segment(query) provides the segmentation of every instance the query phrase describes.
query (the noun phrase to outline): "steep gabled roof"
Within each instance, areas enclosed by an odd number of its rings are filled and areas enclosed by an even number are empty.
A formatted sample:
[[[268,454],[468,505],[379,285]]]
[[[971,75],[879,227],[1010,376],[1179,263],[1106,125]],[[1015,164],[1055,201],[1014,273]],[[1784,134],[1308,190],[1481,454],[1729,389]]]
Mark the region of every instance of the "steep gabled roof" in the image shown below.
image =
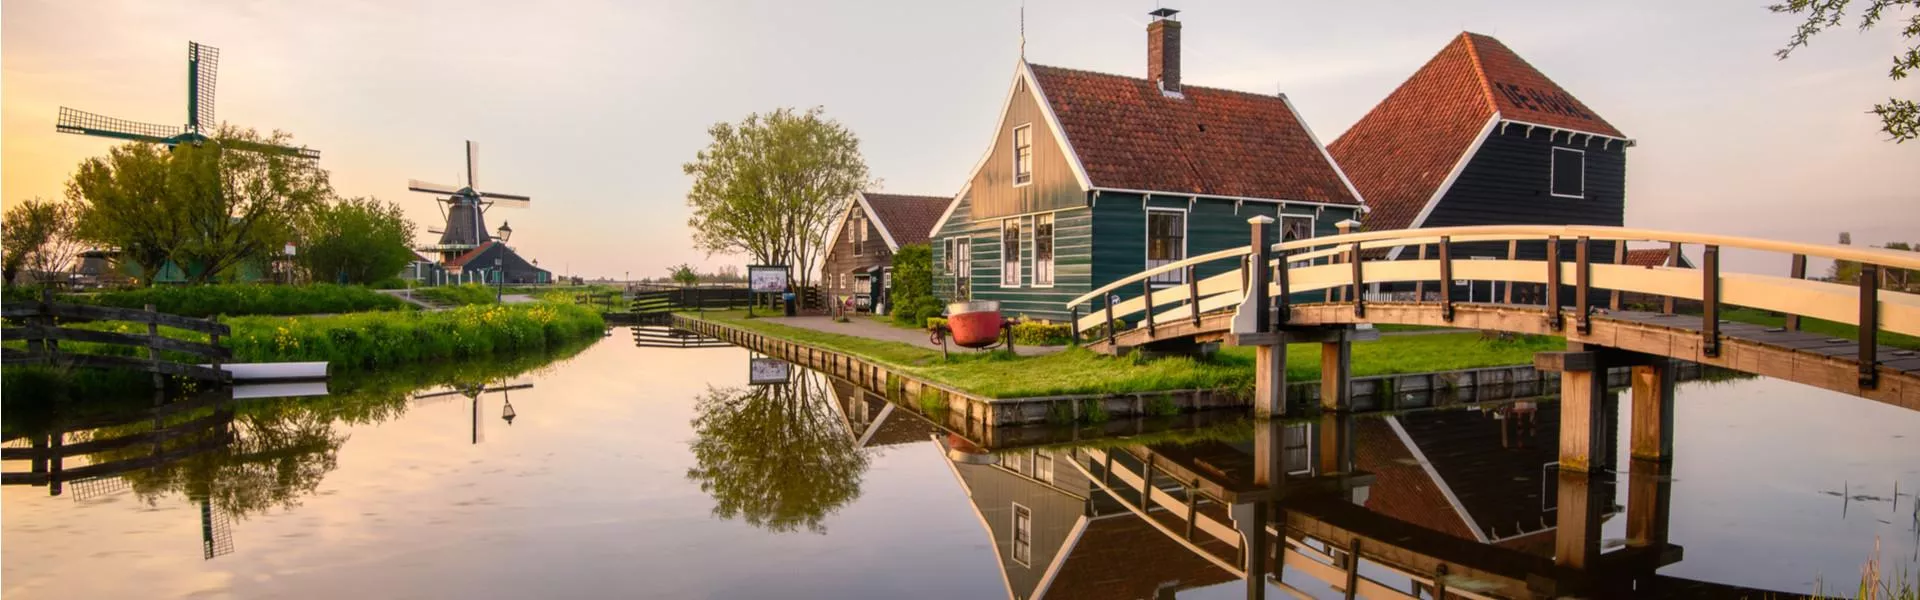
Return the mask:
[[[1463,32],[1327,148],[1373,209],[1366,222],[1370,230],[1398,229],[1418,226],[1422,212],[1437,199],[1496,123],[1503,121],[1544,126],[1623,140],[1626,136],[1493,37]]]
[[[1177,96],[1161,92],[1156,84],[1145,79],[1046,66],[1025,64],[1048,110],[1058,123],[1067,148],[1094,188],[1357,205],[1361,199],[1283,95],[1265,95],[1185,85]]]
[[[950,197],[885,194],[867,192],[861,194],[861,202],[870,217],[889,244],[890,249],[897,251],[900,246],[927,242],[933,226],[954,199]]]
[[[449,268],[461,267],[468,262],[478,258],[499,242],[496,240],[489,240],[485,242],[450,261],[444,265]]]

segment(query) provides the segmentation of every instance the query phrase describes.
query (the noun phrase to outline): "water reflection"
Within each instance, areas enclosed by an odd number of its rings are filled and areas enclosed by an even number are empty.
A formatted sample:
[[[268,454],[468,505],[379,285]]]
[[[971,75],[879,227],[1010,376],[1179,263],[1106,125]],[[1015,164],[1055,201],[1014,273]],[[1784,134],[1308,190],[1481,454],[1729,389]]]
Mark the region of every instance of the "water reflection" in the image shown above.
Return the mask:
[[[774,367],[758,357],[750,363],[753,374],[748,387],[712,387],[698,399],[692,426],[697,437],[690,445],[697,464],[685,474],[716,501],[712,513],[719,518],[738,519],[773,532],[806,531],[825,534],[823,519],[859,496],[868,458],[848,435],[847,424],[841,420],[825,377],[810,370]]]

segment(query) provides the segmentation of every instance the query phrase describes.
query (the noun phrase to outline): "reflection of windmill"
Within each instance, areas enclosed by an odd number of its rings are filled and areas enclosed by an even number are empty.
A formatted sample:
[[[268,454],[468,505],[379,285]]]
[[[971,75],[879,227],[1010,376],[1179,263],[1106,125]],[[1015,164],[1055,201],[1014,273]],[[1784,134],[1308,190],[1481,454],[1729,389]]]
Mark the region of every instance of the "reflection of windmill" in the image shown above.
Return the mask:
[[[499,392],[503,399],[502,419],[511,425],[517,414],[511,404],[509,392],[513,390],[529,389],[535,386],[529,383],[496,386],[487,386],[483,384],[456,385],[452,390],[427,394],[414,395],[413,399],[418,400],[459,395],[469,398],[472,404],[471,435],[471,443],[476,444],[481,440],[482,429],[478,403],[480,396],[487,393]]]
[[[446,205],[440,211],[446,224],[439,231],[441,237],[438,243],[420,249],[440,253],[443,263],[452,263],[463,254],[479,247],[492,239],[485,225],[484,214],[495,205],[520,208],[530,206],[530,196],[478,191],[476,182],[477,162],[477,145],[470,140],[466,144],[466,182],[464,187],[409,180],[408,190],[445,195],[436,200]]]
[[[60,108],[56,129],[60,132],[163,144],[171,147],[184,143],[199,144],[209,139],[206,134],[215,124],[214,109],[215,86],[219,53],[218,49],[189,41],[188,72],[187,120],[184,126],[161,125],[124,120],[64,107]],[[320,152],[303,147],[290,147],[234,141],[221,142],[238,148],[283,154],[290,154],[305,158],[318,158]]]

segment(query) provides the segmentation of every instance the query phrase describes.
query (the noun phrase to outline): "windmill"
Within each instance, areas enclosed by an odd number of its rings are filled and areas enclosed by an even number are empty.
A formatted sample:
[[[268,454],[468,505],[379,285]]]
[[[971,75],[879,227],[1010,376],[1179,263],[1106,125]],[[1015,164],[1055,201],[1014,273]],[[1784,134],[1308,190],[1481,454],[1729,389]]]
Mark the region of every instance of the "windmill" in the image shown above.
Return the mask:
[[[56,128],[58,132],[163,144],[172,147],[185,143],[197,145],[211,139],[205,134],[215,126],[215,89],[219,50],[190,40],[188,58],[187,123],[183,126],[162,125],[120,119],[60,106]],[[319,151],[303,147],[292,147],[240,141],[221,141],[229,147],[315,159],[319,157]]]
[[[471,141],[466,141],[466,183],[464,187],[409,180],[408,189],[412,191],[444,195],[436,200],[442,204],[441,213],[445,223],[442,229],[428,231],[442,234],[438,244],[422,247],[422,251],[441,253],[443,263],[450,262],[465,252],[481,246],[492,239],[485,225],[484,216],[494,205],[517,208],[530,206],[530,196],[479,191],[476,183],[477,163],[477,145]]]

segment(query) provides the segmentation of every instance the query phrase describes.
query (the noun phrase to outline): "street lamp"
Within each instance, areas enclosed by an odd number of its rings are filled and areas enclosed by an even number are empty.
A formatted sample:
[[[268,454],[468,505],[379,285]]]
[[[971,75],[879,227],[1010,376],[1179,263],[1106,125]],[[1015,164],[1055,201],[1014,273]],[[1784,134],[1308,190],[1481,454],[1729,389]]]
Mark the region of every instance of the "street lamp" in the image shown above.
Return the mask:
[[[515,411],[510,402],[510,398],[505,391],[502,391],[505,402],[501,418],[506,421],[508,425],[511,425],[513,420],[517,416]]]
[[[498,235],[501,239],[502,242],[509,241],[512,230],[509,223],[504,220],[498,230]]]

